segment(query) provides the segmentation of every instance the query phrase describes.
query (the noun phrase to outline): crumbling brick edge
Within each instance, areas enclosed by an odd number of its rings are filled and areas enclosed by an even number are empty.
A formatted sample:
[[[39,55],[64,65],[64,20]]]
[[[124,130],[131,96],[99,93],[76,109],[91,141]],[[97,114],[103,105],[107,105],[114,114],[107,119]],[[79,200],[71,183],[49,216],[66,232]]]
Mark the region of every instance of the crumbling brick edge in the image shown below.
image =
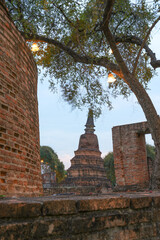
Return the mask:
[[[111,193],[106,195],[85,197],[79,196],[55,196],[32,198],[19,198],[5,199],[0,201],[0,239],[5,240],[12,239],[16,239],[20,240],[25,239],[55,239],[59,240],[64,239],[78,240],[83,239],[110,239],[114,240],[135,239],[149,239],[154,240],[160,239],[160,233],[159,229],[160,225],[160,192],[144,192],[142,193]]]

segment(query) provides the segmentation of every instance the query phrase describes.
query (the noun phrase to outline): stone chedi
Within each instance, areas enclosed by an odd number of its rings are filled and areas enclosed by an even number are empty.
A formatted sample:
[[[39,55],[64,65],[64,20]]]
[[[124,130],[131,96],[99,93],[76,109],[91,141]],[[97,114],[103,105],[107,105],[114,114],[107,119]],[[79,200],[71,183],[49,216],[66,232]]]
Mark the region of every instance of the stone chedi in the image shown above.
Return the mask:
[[[99,146],[97,137],[94,133],[94,128],[93,113],[91,109],[89,112],[85,130],[85,133],[80,136],[79,146],[77,151],[75,151],[75,155],[71,160],[71,166],[68,170],[68,177],[65,181],[69,184],[72,184],[80,186],[97,186],[99,185],[108,187],[110,184],[106,177],[106,175],[104,167],[104,162],[102,158],[101,157],[101,153],[99,150]]]

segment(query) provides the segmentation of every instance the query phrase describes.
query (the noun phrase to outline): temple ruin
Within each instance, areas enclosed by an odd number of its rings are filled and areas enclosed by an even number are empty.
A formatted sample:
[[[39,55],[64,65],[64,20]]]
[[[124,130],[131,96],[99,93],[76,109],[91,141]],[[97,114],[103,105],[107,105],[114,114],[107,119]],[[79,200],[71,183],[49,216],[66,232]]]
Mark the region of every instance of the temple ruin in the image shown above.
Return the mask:
[[[149,187],[150,177],[152,169],[151,163],[147,159],[145,136],[145,134],[151,133],[150,132],[147,122],[141,122],[139,123],[131,124],[113,127],[112,131],[113,143],[114,163],[115,169],[116,181],[118,189],[124,190],[131,189],[131,190],[144,189]]]
[[[42,194],[42,189],[40,169],[39,130],[38,115],[37,92],[37,69],[32,55],[23,38],[16,28],[7,11],[4,0],[0,0],[0,196],[0,240],[21,240],[28,239],[49,240],[53,239],[58,240],[92,240],[126,240],[130,239],[141,240],[160,240],[160,193],[148,191],[141,193],[105,193],[105,195],[91,196],[66,196],[28,197],[22,198],[17,196],[37,196]],[[150,179],[150,168],[147,162],[144,134],[149,133],[147,122],[119,126],[113,127],[113,146],[117,185],[125,189],[132,187],[146,187]],[[81,185],[83,190],[86,184],[102,185],[107,183],[97,137],[94,133],[94,125],[92,116],[89,116],[86,126],[85,134],[81,135],[78,149],[75,153],[75,157],[71,161],[71,167],[68,172],[69,172],[68,182]]]
[[[68,170],[68,178],[66,179],[66,183],[70,184],[74,184],[78,186],[96,186],[98,185],[103,186],[107,186],[107,188],[110,184],[108,180],[107,179],[105,170],[104,166],[104,162],[102,158],[101,157],[101,153],[99,150],[98,138],[97,137],[94,133],[94,126],[93,113],[90,109],[88,116],[87,122],[85,126],[85,133],[80,136],[79,144],[78,149],[79,150],[75,151],[75,155],[71,160],[71,166]]]

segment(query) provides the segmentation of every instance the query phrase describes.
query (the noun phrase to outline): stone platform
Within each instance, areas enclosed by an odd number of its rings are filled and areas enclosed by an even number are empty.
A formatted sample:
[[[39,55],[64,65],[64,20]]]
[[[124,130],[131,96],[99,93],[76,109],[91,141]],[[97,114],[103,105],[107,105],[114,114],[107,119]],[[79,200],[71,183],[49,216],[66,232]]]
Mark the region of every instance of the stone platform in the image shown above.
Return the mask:
[[[140,193],[109,193],[105,195],[90,196],[86,197],[63,195],[52,196],[48,197],[26,198],[8,198],[0,200],[0,240],[34,240],[49,240],[53,239],[60,240],[160,240],[160,192],[142,192]]]
[[[78,196],[82,196],[95,195],[107,193],[112,191],[112,189],[111,188],[107,188],[100,185],[101,186],[80,186],[68,185],[54,186],[53,184],[53,186],[46,188],[43,189],[44,195],[46,196],[58,194],[70,194]]]

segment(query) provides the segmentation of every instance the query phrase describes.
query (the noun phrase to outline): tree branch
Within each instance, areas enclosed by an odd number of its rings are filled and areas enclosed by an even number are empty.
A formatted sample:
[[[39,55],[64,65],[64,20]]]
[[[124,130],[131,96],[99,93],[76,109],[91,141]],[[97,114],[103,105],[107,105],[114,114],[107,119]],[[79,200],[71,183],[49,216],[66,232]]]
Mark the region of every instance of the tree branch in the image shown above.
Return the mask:
[[[136,58],[133,70],[133,74],[134,74],[137,67],[138,61],[142,50],[151,32],[154,27],[158,22],[160,20],[160,16],[159,16],[152,25],[148,31],[145,38],[144,39],[141,46]]]
[[[93,64],[95,65],[104,67],[110,70],[120,77],[123,78],[123,76],[121,73],[119,66],[110,61],[107,57],[92,57],[85,55],[81,55],[79,54],[75,51],[64,44],[56,40],[48,38],[44,36],[36,35],[38,34],[31,35],[27,35],[23,32],[21,32],[22,36],[27,40],[34,41],[34,40],[38,41],[47,42],[45,43],[51,44],[59,48],[65,52],[74,59],[75,62],[83,63],[88,64]]]
[[[53,6],[57,8],[62,14],[69,24],[70,25],[73,27],[75,27],[75,26],[72,22],[66,15],[63,10],[60,6],[57,6],[53,1],[52,5],[53,3]]]
[[[127,36],[117,37],[115,36],[114,38],[116,43],[120,42],[122,43],[124,42],[136,44],[140,46],[141,46],[143,42],[141,38],[131,35]],[[151,66],[155,69],[159,67],[160,67],[160,60],[157,60],[155,54],[148,46],[145,42],[143,48],[144,48],[147,54],[151,59],[151,63],[150,61]]]
[[[104,14],[103,23],[101,27],[102,31],[103,30],[105,37],[114,53],[114,55],[118,64],[120,67],[121,71],[121,75],[122,75],[125,82],[129,85],[129,84],[126,79],[128,79],[122,74],[125,73],[125,75],[130,75],[129,69],[127,67],[117,47],[114,37],[111,32],[108,25],[109,25],[109,21],[112,11],[114,3],[114,0],[107,0],[106,9],[105,7]]]
[[[157,60],[155,55],[151,49],[150,49],[146,43],[146,40],[142,41],[143,40],[135,36],[124,36],[122,37],[114,37],[113,39],[116,43],[119,42],[127,42],[134,43],[138,45],[142,46],[142,49],[140,49],[139,55],[143,48],[145,49],[148,55],[151,59],[151,63],[150,61],[151,66],[155,69],[159,67],[160,67],[160,60]],[[106,7],[104,13],[103,22],[101,26],[101,30],[103,30],[107,40],[107,32],[106,30],[108,29],[110,34],[112,35],[109,29],[108,28],[109,20],[111,15],[113,6],[114,4],[114,0],[106,0],[107,2]],[[157,22],[159,21],[160,17],[158,17],[158,19],[154,22],[149,31],[148,34],[150,34],[150,32]],[[140,56],[137,56],[137,60],[139,57]],[[118,50],[116,46],[116,51]]]
[[[106,0],[106,6],[104,11],[103,20],[101,27],[103,29],[104,26],[108,26],[112,11],[112,10],[115,0]]]
[[[120,67],[124,81],[130,86],[130,84],[126,81],[127,77],[125,76],[130,76],[130,72],[121,55],[117,46],[114,38],[108,26],[106,26],[105,28],[104,26],[103,32],[104,30],[104,34],[111,48],[112,49],[117,62]]]

